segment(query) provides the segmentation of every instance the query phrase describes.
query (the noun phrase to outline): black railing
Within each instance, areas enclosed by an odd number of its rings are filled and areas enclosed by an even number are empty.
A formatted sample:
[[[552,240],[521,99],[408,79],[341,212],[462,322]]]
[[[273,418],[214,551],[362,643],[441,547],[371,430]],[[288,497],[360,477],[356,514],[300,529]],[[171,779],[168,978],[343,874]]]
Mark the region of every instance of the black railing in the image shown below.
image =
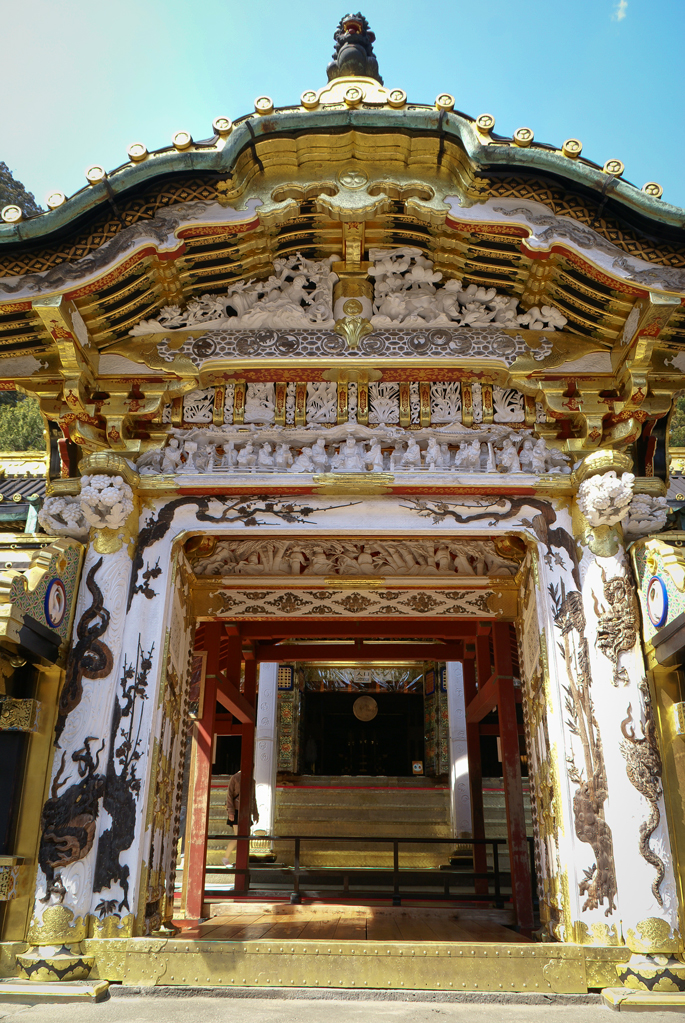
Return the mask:
[[[492,902],[500,909],[511,897],[510,893],[501,891],[510,875],[500,869],[499,848],[508,844],[506,839],[489,839],[418,837],[414,838],[396,837],[286,835],[229,835],[208,835],[208,840],[269,843],[294,843],[294,867],[279,867],[271,864],[257,865],[254,861],[246,868],[239,868],[232,865],[208,868],[214,871],[219,869],[233,875],[247,875],[247,889],[253,880],[259,882],[259,876],[277,871],[282,876],[292,876],[293,886],[290,901],[298,904],[306,887],[320,889],[323,874],[343,876],[343,896],[350,897],[350,877],[368,882],[370,873],[378,880],[383,871],[390,874],[390,868],[345,866],[324,868],[301,866],[301,843],[313,842],[326,843],[331,849],[339,843],[393,845],[392,888],[393,904],[399,905],[404,891],[406,898],[408,889],[430,887],[429,882],[439,877],[442,894],[421,892],[421,899],[431,900],[440,899]],[[489,846],[492,853],[492,870],[479,871],[444,865],[439,868],[409,867],[400,868],[399,861],[400,845],[435,845],[464,847]],[[533,838],[528,837],[533,903],[537,902]],[[466,882],[474,889],[468,892],[452,892],[451,888],[458,884],[462,888]],[[387,889],[388,883],[379,886]],[[318,879],[319,885],[312,884]]]

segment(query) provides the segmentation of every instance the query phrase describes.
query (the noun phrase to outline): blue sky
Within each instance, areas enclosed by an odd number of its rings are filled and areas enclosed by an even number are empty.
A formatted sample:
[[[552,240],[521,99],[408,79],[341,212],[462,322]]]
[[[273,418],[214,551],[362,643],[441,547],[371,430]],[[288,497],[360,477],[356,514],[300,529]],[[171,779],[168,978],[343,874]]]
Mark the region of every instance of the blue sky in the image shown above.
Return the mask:
[[[70,195],[85,184],[84,170],[95,162],[109,170],[125,161],[127,145],[142,140],[150,150],[168,144],[174,131],[185,128],[198,140],[210,136],[212,119],[222,114],[235,118],[252,111],[255,96],[269,93],[277,106],[297,102],[303,90],[323,86],[337,20],[349,11],[340,0],[288,0],[107,0],[25,0],[3,4],[0,69],[0,157],[41,203],[56,188]],[[452,92],[458,109],[475,116],[486,111],[496,116],[496,131],[506,135],[523,125],[533,128],[537,140],[560,145],[568,136],[582,139],[584,155],[601,164],[610,157],[624,160],[627,179],[639,187],[651,179],[664,186],[664,200],[685,208],[683,105],[685,0],[473,0],[434,5],[413,0],[367,0],[361,7],[377,36],[376,51],[386,86],[405,88],[410,101],[432,103],[439,92]]]

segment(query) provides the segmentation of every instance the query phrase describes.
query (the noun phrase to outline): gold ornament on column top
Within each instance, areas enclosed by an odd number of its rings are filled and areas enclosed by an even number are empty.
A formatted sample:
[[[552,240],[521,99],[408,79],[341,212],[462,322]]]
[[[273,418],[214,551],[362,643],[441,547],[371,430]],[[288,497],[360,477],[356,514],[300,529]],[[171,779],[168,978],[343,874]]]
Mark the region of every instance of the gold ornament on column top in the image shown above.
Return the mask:
[[[591,477],[613,470],[619,475],[632,470],[633,460],[630,456],[624,453],[610,449],[598,449],[585,457],[573,473],[574,482],[578,484]]]

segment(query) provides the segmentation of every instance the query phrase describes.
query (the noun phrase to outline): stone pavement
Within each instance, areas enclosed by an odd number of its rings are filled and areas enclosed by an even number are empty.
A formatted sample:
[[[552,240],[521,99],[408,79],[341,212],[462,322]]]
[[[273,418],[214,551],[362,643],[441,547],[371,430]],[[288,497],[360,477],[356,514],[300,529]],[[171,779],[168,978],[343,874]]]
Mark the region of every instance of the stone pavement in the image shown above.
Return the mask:
[[[526,996],[492,996],[492,1000],[485,1002],[482,995],[446,1000],[444,995],[419,992],[413,997],[401,992],[397,998],[389,997],[388,992],[364,992],[364,997],[341,997],[342,992],[323,997],[297,997],[297,992],[288,992],[289,997],[264,992],[246,997],[181,994],[122,994],[116,993],[98,1004],[87,1003],[0,1004],[0,1020],[15,1023],[54,1023],[58,1020],[70,1023],[218,1023],[603,1023],[619,1017],[600,1003],[597,996],[562,996],[541,1002],[542,995],[529,1000]],[[640,1012],[637,1018],[646,1023],[671,1023],[675,1017],[672,1012]]]

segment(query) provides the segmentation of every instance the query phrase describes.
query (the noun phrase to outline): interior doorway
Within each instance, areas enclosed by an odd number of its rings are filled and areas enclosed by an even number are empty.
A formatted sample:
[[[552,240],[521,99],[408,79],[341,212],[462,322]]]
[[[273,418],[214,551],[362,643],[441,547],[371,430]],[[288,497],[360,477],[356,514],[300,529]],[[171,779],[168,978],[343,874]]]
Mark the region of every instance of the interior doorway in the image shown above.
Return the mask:
[[[422,772],[422,767],[418,770],[412,766],[424,762],[424,702],[422,694],[404,693],[376,693],[362,696],[357,692],[305,692],[303,702],[303,774],[335,776],[387,776],[408,777]]]

